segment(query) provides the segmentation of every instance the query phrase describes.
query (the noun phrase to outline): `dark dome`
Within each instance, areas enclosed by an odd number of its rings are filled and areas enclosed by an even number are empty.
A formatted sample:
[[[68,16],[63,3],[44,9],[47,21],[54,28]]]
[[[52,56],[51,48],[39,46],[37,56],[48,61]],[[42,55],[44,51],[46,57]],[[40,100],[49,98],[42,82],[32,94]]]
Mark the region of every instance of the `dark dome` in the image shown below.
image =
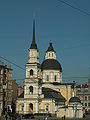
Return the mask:
[[[80,99],[77,97],[73,97],[71,98],[70,98],[69,102],[77,102],[81,103]]]
[[[60,64],[57,60],[53,59],[46,59],[46,61],[45,59],[41,65],[41,70],[60,70],[61,73],[62,71],[62,69]]]

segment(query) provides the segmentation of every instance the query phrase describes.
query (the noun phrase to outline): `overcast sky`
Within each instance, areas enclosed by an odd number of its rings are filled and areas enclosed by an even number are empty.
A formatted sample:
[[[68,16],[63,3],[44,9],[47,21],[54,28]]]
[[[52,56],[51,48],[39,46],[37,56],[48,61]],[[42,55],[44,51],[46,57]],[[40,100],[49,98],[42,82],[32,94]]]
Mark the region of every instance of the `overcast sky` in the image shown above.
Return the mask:
[[[39,52],[40,64],[44,60],[45,52],[49,46],[49,42],[52,41],[55,50],[57,55],[57,58],[61,65],[63,70],[63,81],[65,82],[69,82],[74,80],[78,82],[78,83],[87,81],[89,76],[90,58],[90,15],[87,15],[77,10],[70,7],[63,3],[58,0],[0,0],[0,56],[1,56],[11,61],[24,68],[25,68],[25,66],[28,61],[28,50],[30,46],[32,39],[33,27],[33,13],[35,13],[36,31],[36,41],[38,46]],[[90,14],[90,0],[62,0],[64,1],[71,5],[76,7]],[[18,83],[22,84],[24,80],[25,76],[25,71],[11,64],[0,58],[5,64],[10,64],[13,70],[13,79],[15,79],[16,78]],[[77,78],[79,77],[87,77],[85,78]],[[76,78],[70,78],[72,77],[78,77]],[[23,80],[18,80],[21,79]]]

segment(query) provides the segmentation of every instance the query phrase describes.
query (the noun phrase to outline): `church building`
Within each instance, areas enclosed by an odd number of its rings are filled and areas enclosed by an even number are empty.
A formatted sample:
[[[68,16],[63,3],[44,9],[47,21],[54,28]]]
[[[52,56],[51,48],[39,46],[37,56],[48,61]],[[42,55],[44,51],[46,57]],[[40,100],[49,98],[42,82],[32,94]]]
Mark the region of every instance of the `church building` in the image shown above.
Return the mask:
[[[33,35],[32,42],[29,49],[29,59],[27,64],[26,65],[26,76],[24,82],[24,93],[21,94],[17,99],[16,107],[16,111],[17,113],[22,115],[25,114],[48,114],[55,115],[58,117],[63,117],[63,116],[72,118],[73,117],[81,118],[83,115],[83,110],[81,102],[79,98],[77,97],[76,96],[75,83],[63,83],[62,78],[62,69],[61,65],[57,59],[56,57],[56,53],[51,42],[50,43],[45,54],[45,59],[40,65],[39,60],[39,51],[36,43],[35,34],[35,18],[33,18]]]

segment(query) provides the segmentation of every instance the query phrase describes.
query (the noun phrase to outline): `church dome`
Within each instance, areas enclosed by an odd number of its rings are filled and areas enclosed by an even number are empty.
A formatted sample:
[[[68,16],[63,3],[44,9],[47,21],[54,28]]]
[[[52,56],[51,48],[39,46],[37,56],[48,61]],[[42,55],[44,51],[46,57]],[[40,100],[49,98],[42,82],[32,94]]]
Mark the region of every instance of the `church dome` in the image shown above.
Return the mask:
[[[47,59],[43,61],[41,65],[41,70],[60,70],[60,72],[62,72],[62,68],[59,62],[55,59]]]
[[[75,97],[70,98],[69,103],[73,102],[77,102],[81,103],[80,99],[79,98],[75,96]]]

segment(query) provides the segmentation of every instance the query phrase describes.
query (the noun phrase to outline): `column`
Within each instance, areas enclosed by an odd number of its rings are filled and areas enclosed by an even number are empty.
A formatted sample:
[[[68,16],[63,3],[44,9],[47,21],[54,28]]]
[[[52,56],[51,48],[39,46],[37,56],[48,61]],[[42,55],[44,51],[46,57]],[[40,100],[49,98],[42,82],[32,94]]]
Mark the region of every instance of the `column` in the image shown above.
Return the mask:
[[[36,108],[36,113],[38,113],[38,102],[37,100],[35,104]]]
[[[55,113],[55,101],[53,99],[53,113]]]
[[[45,73],[43,71],[42,76],[43,74],[42,79],[43,77],[43,82],[45,82]]]
[[[53,73],[51,71],[51,82],[53,82]]]
[[[26,101],[24,101],[24,113],[25,115],[27,111],[26,106]]]

